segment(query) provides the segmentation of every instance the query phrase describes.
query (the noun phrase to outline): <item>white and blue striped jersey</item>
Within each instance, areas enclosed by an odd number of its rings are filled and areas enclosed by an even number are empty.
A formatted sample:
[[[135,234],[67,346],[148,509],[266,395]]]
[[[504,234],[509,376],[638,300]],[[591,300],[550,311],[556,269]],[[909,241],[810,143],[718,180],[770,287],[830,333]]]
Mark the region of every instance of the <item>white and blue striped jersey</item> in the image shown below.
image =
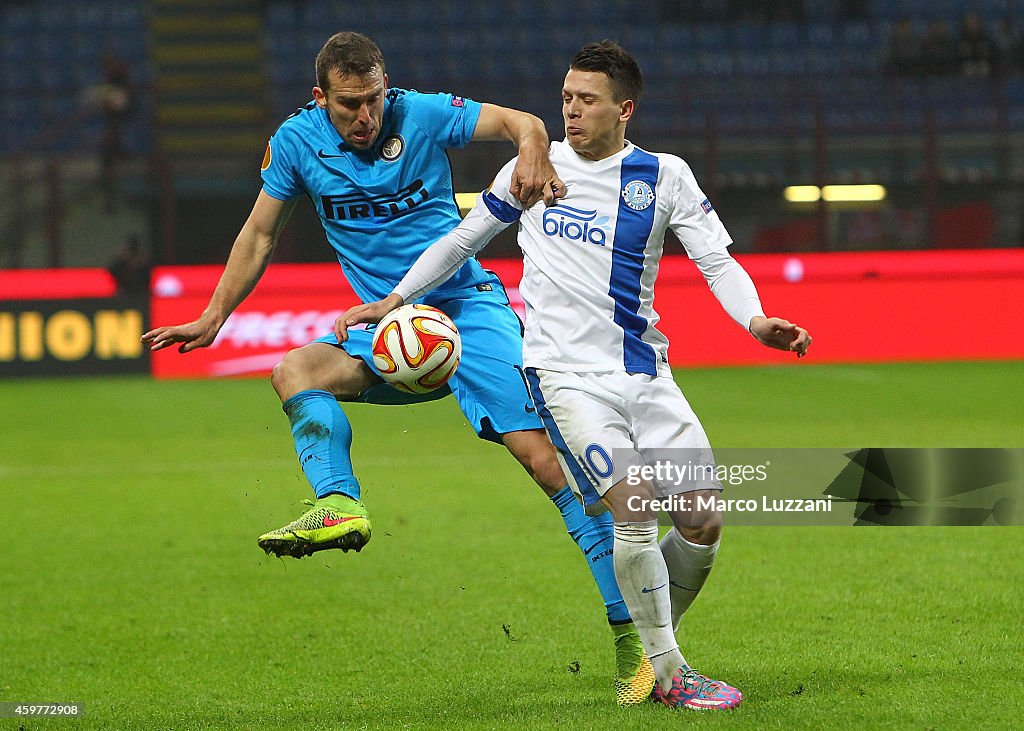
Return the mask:
[[[660,317],[654,309],[654,289],[667,228],[675,233],[692,259],[728,246],[732,241],[685,162],[674,155],[649,153],[629,143],[619,153],[595,162],[579,156],[566,142],[556,142],[551,147],[551,159],[567,188],[567,195],[554,206],[536,205],[521,214],[519,242],[524,254],[524,273],[520,290],[527,307],[524,366],[552,370],[582,372],[622,370],[650,375],[669,374],[667,338],[655,328]],[[503,222],[508,218],[516,199],[508,191],[512,167],[506,166],[482,199],[491,214]]]
[[[524,366],[546,370],[580,372],[622,371],[652,375],[669,375],[667,338],[656,328],[659,318],[654,308],[654,288],[667,229],[673,231],[692,260],[727,249],[732,240],[685,162],[674,155],[648,152],[628,142],[619,153],[598,161],[585,160],[564,141],[551,144],[551,160],[567,188],[567,195],[550,208],[540,202],[524,212],[509,190],[515,159],[505,165],[466,220],[445,239],[464,238],[462,251],[452,253],[447,262],[420,262],[394,291],[408,300],[436,283],[442,268],[457,265],[460,258],[478,250],[499,230],[519,221],[518,242],[524,253],[524,271],[520,290],[526,305]]]

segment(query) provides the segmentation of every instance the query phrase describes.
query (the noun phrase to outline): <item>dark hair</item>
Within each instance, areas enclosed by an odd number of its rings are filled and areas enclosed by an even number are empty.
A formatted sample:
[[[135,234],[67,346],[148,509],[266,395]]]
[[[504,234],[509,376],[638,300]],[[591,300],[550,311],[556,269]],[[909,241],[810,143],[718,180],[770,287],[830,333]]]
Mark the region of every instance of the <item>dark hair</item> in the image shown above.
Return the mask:
[[[631,100],[638,101],[641,95],[643,84],[641,71],[635,59],[617,43],[609,40],[604,40],[586,45],[577,52],[570,63],[570,68],[581,71],[605,73],[612,82],[613,91],[617,97],[616,101]]]
[[[351,74],[362,75],[370,73],[378,66],[383,73],[384,63],[381,51],[373,41],[364,35],[353,32],[340,32],[329,38],[317,54],[315,65],[317,83],[325,92],[329,87],[329,73],[333,70],[344,76]]]

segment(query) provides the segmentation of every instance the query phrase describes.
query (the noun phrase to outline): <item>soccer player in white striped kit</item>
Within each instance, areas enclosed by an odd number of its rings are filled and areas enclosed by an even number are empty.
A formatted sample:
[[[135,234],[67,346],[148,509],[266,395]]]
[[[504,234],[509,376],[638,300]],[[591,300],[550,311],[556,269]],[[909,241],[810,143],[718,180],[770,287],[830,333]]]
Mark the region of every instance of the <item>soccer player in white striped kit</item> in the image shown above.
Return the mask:
[[[730,709],[742,702],[742,692],[724,682],[711,680],[689,666],[679,649],[674,631],[709,575],[719,543],[722,519],[715,507],[699,508],[722,487],[712,475],[682,482],[639,479],[637,469],[652,459],[651,450],[677,449],[701,459],[713,459],[704,429],[672,377],[667,358],[668,340],[655,328],[659,318],[653,308],[654,286],[666,231],[672,229],[728,314],[764,345],[804,355],[812,340],[805,329],[783,319],[765,317],[753,281],[726,249],[733,242],[685,162],[676,156],[643,151],[624,138],[642,88],[642,76],[634,59],[617,44],[607,41],[585,45],[573,58],[562,91],[566,140],[551,144],[551,159],[568,192],[553,206],[535,205],[524,211],[510,190],[514,159],[505,166],[462,224],[427,250],[387,299],[353,308],[339,319],[336,332],[343,341],[348,324],[377,321],[392,309],[421,296],[445,280],[501,230],[518,220],[525,267],[520,290],[527,307],[523,363],[535,402],[568,476],[589,509],[610,508],[614,519],[614,567],[619,586],[657,675],[651,698],[676,708]],[[655,500],[674,495],[672,527],[659,543]]]

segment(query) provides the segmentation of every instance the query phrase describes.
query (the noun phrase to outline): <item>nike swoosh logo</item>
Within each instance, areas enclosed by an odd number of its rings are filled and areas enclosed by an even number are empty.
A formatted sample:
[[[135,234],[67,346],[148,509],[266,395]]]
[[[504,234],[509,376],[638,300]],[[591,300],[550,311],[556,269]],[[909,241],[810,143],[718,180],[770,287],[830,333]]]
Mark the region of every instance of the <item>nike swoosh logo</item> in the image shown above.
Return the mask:
[[[597,548],[607,543],[607,542],[612,539],[608,538],[604,538],[597,543],[592,546],[588,549],[584,551],[584,555],[587,556],[591,553]]]
[[[667,586],[667,584],[663,584],[660,586],[656,587],[652,589],[645,587],[642,588],[642,593],[650,593],[658,590]]]
[[[323,149],[317,152],[318,156],[323,159],[338,158],[344,157],[344,155],[330,155],[325,153]]]
[[[332,527],[348,521],[359,519],[360,516],[353,516],[342,518],[338,520],[334,520],[327,516],[325,516],[323,520],[323,527]]]

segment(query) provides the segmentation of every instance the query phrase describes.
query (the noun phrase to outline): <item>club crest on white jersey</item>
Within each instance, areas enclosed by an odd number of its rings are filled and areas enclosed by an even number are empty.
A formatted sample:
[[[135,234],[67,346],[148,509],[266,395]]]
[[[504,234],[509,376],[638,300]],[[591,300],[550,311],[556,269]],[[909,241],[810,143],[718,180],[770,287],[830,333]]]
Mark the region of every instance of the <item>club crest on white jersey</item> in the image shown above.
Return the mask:
[[[627,206],[633,210],[640,211],[649,207],[655,199],[655,195],[651,187],[646,181],[640,180],[633,180],[626,183],[622,190],[622,197]]]

